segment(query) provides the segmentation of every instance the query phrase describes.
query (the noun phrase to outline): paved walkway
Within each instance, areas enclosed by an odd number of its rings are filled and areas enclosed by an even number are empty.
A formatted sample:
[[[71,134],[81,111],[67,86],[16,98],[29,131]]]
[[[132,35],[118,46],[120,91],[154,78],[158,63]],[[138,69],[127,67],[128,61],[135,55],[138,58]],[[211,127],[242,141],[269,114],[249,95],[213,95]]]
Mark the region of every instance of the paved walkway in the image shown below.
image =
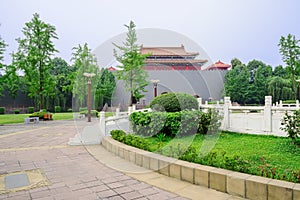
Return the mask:
[[[21,190],[9,191],[5,186],[5,178],[0,179],[0,199],[37,199],[42,200],[55,199],[83,199],[87,200],[104,199],[186,199],[190,198],[195,199],[239,199],[230,196],[230,195],[187,183],[152,172],[125,161],[115,156],[108,152],[100,145],[84,147],[82,146],[68,146],[67,143],[70,137],[72,137],[88,123],[84,121],[75,123],[73,121],[55,121],[51,122],[40,122],[39,124],[19,125],[12,125],[0,126],[0,175],[7,175],[20,172],[28,175],[30,180],[38,180],[38,175],[34,174],[37,170],[46,179]]]

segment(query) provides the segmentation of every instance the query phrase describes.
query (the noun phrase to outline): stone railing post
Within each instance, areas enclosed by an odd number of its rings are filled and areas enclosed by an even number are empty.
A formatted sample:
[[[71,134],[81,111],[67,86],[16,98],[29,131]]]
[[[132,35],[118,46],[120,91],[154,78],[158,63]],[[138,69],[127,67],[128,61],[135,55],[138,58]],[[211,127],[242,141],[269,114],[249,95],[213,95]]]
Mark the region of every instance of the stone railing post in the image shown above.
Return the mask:
[[[296,100],[296,107],[299,108],[299,100]]]
[[[197,98],[198,104],[198,108],[200,111],[200,109],[202,105],[202,98]]]
[[[265,96],[265,100],[264,115],[265,132],[272,132],[272,96]]]
[[[129,106],[128,109],[128,114],[129,116],[132,112],[132,106]]]
[[[116,117],[119,117],[120,115],[120,108],[118,106],[116,109]]]
[[[105,137],[106,135],[106,127],[105,116],[105,112],[103,111],[100,112],[99,122],[100,130]]]
[[[283,105],[282,100],[279,101],[279,106],[280,108],[284,106]]]
[[[230,97],[225,97],[224,100],[224,108],[223,106],[224,111],[223,112],[224,116],[223,120],[224,124],[222,125],[224,125],[224,129],[226,130],[230,128],[230,115],[229,108],[231,104]]]
[[[133,112],[136,111],[136,104],[133,104],[132,106],[132,110]]]

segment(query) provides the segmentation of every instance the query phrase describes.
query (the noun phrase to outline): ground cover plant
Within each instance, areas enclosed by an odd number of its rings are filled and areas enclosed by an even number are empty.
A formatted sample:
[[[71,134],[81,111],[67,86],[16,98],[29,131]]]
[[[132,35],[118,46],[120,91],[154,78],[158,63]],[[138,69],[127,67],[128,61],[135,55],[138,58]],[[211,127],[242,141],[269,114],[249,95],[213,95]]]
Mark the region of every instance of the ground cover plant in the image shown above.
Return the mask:
[[[228,132],[222,132],[219,136],[215,135],[208,136],[200,134],[173,138],[165,135],[161,133],[153,137],[143,137],[130,134],[126,135],[123,131],[111,131],[112,137],[117,140],[129,145],[160,154],[181,159],[187,161],[231,170],[261,176],[293,182],[300,183],[300,148],[294,145],[293,144],[290,138],[278,137],[273,136],[255,135],[244,134]],[[210,151],[206,151],[204,144],[208,144],[210,140],[217,139],[213,137],[218,137],[216,143]]]

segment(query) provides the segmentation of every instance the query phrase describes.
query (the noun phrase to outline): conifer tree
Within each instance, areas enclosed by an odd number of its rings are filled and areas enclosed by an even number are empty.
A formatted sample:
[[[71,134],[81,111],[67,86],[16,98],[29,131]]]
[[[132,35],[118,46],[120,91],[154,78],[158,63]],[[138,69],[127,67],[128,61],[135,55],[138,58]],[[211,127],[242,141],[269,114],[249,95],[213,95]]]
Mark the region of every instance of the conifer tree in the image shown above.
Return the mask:
[[[126,90],[130,93],[129,105],[132,106],[134,97],[136,99],[140,98],[144,96],[141,92],[146,92],[145,87],[149,84],[146,80],[148,73],[143,69],[144,61],[148,55],[141,55],[139,51],[139,47],[137,43],[137,38],[135,29],[135,25],[133,21],[130,21],[129,25],[124,25],[128,30],[126,40],[123,44],[123,47],[113,43],[121,53],[119,55],[118,52],[115,48],[114,50],[114,55],[117,61],[123,64],[118,67],[122,69],[116,72],[116,76],[119,80],[123,80],[125,82],[125,86]]]

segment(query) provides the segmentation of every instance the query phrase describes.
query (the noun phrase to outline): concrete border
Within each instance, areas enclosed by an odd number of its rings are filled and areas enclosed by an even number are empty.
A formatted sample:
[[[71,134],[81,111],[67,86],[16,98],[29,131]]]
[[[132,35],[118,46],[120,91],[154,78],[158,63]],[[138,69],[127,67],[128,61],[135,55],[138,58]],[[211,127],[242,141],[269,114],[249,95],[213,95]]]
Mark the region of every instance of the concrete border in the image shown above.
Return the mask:
[[[236,196],[256,200],[260,199],[265,200],[300,200],[300,184],[256,176],[213,167],[200,165],[156,154],[126,145],[115,140],[108,136],[109,137],[103,137],[102,144],[104,148],[118,156],[137,165],[160,173],[167,176],[173,177],[177,179],[210,188]]]

